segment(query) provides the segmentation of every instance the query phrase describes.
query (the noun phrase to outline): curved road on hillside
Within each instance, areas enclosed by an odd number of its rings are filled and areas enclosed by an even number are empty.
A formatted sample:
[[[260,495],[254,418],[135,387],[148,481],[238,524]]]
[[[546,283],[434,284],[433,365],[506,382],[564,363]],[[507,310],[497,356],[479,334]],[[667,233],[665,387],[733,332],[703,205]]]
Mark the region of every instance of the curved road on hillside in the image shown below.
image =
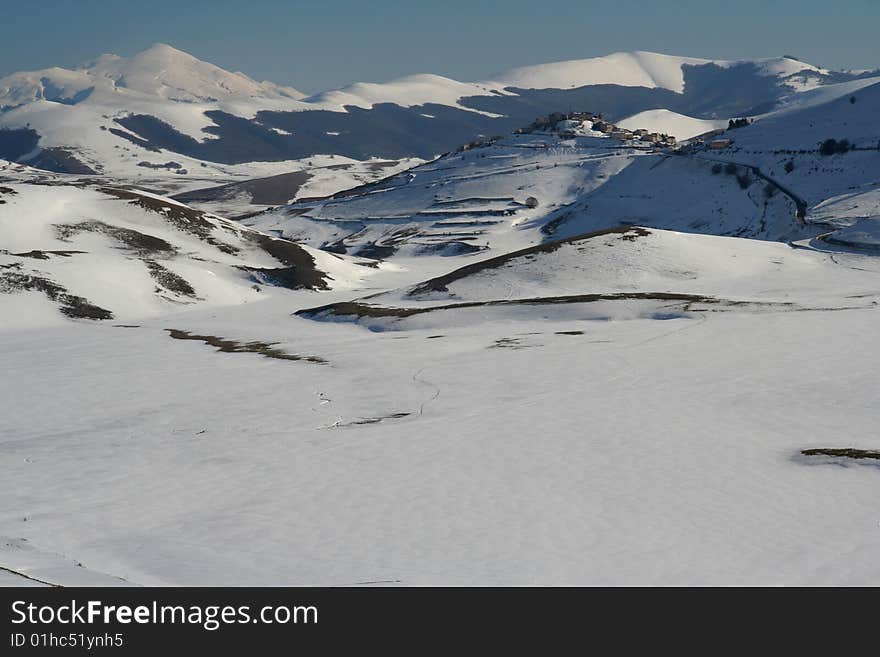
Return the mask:
[[[696,154],[678,153],[673,153],[676,155],[701,160],[707,162],[723,164],[729,164],[744,168],[750,171],[757,177],[763,180],[777,189],[792,200],[795,204],[797,209],[796,214],[798,221],[802,224],[806,224],[806,214],[808,203],[800,196],[778,181],[766,174],[758,167],[754,165],[730,160],[717,159],[702,157]]]

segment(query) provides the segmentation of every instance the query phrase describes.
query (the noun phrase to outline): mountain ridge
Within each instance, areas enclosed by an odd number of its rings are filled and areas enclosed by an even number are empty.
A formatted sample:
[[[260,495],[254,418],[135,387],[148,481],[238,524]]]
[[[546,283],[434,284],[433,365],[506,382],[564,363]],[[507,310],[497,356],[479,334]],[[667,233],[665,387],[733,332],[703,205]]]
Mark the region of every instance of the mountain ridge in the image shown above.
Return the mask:
[[[576,109],[601,112],[615,122],[644,112],[666,110],[686,118],[668,123],[672,130],[681,127],[680,139],[699,121],[718,121],[767,113],[794,94],[818,92],[832,84],[860,81],[870,74],[829,71],[788,57],[754,60],[711,60],[638,51],[510,69],[482,82],[463,82],[432,74],[415,74],[384,83],[357,83],[305,97],[297,90],[226,71],[165,44],[158,44],[130,58],[104,54],[76,69],[54,68],[18,73],[0,79],[0,157],[61,172],[122,174],[137,178],[141,161],[151,170],[178,161],[178,176],[192,176],[192,168],[260,162],[291,162],[319,155],[342,156],[358,160],[415,158],[431,159],[477,137],[503,134],[532,121],[537,114]],[[292,163],[272,174],[301,168]]]

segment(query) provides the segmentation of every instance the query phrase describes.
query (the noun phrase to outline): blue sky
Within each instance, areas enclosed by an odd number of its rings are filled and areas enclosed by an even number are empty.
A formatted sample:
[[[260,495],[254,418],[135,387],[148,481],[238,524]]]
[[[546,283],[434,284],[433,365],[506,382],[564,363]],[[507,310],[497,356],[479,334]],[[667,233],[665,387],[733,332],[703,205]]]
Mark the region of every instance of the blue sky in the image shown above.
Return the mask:
[[[538,0],[299,0],[153,0],[136,2],[127,0],[3,0],[3,34],[0,44],[0,75],[55,65],[70,67],[107,51],[128,56],[163,41],[225,68],[314,92],[356,81],[383,81],[411,73],[432,72],[463,80],[479,79],[514,66],[601,55],[620,50],[642,50],[714,58],[754,58],[790,54],[817,65],[836,68],[880,68],[880,0],[665,0],[571,0],[567,2],[545,2]]]

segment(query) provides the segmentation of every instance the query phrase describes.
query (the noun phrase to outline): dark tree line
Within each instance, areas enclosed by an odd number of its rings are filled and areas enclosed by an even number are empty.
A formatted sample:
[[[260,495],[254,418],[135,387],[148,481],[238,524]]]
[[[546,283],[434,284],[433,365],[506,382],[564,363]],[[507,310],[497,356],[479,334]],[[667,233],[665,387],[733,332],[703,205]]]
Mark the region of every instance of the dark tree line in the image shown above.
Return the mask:
[[[826,156],[837,154],[843,154],[853,149],[853,145],[846,139],[837,140],[830,137],[821,143],[819,151],[821,155]]]

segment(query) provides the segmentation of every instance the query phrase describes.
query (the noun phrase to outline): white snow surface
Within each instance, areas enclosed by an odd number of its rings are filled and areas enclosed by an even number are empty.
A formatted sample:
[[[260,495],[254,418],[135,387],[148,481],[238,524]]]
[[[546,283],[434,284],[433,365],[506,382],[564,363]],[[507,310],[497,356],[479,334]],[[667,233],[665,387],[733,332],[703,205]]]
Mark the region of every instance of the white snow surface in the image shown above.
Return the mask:
[[[692,318],[623,321],[490,317],[467,324],[390,333],[290,317],[294,303],[272,299],[245,307],[164,316],[129,329],[78,323],[37,330],[4,332],[0,407],[3,417],[0,531],[42,553],[66,555],[89,572],[146,585],[571,584],[879,584],[876,465],[799,457],[800,449],[832,446],[875,447],[876,310],[697,314]],[[168,339],[168,327],[230,338],[275,342],[290,352],[322,355],[329,365],[221,353],[199,342]],[[34,563],[0,553],[0,564],[13,569]],[[367,424],[348,423],[409,412],[408,416]],[[50,582],[69,581],[58,571],[41,573]]]
[[[710,63],[712,60],[672,56],[655,53],[638,51],[614,53],[608,56],[543,64],[517,68],[493,77],[500,85],[519,88],[570,88],[589,85],[611,84],[652,88],[663,88],[681,93],[684,87],[682,64],[697,65]]]
[[[671,135],[680,141],[718,129],[726,128],[728,124],[727,120],[721,119],[699,119],[664,109],[644,111],[631,116],[617,122],[617,126],[630,130],[641,129]]]
[[[571,88],[590,85],[611,84],[626,86],[667,89],[679,93],[684,92],[684,77],[682,67],[710,64],[726,67],[747,62],[743,60],[716,60],[668,55],[642,51],[613,53],[607,56],[551,63],[517,68],[493,77],[501,85],[519,88]],[[820,68],[786,57],[780,57],[753,61],[760,73],[769,77],[785,78],[803,71],[822,72]]]
[[[494,115],[458,104],[461,97],[490,95],[494,93],[509,93],[487,83],[471,83],[459,82],[442,76],[429,74],[420,74],[408,76],[384,83],[356,83],[340,89],[328,91],[308,98],[306,102],[318,109],[337,111],[346,111],[344,106],[353,106],[368,109],[379,103],[392,103],[407,107],[428,104],[441,104],[490,116]]]

